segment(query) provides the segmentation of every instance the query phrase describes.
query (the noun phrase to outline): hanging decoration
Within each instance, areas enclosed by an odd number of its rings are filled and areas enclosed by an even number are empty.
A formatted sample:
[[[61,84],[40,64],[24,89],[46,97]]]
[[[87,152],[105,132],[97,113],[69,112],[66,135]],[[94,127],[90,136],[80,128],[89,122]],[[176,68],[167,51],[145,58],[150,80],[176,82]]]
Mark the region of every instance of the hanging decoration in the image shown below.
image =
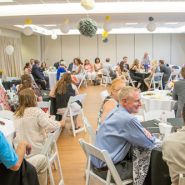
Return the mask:
[[[149,22],[146,27],[149,32],[152,32],[156,30],[156,25],[154,21],[154,18],[152,17],[150,17],[148,18]]]
[[[112,28],[110,23],[111,17],[110,16],[106,16],[105,19],[105,21],[103,25],[103,29],[108,32],[111,31]]]
[[[7,47],[6,45],[5,51],[7,55],[12,55],[14,51],[14,47],[12,45],[8,45]]]
[[[57,35],[53,33],[51,36],[51,39],[56,40],[57,39]]]
[[[25,26],[23,32],[26,36],[29,36],[33,34],[33,30],[31,26]]]
[[[69,32],[70,28],[69,23],[69,19],[65,19],[64,22],[60,27],[61,32],[66,34],[67,33]]]
[[[28,18],[25,20],[25,26],[23,32],[26,36],[29,36],[33,34],[33,30],[31,26],[30,26],[32,23],[32,19]]]
[[[106,39],[102,39],[103,43],[107,43],[108,42],[108,38],[104,38]]]
[[[86,9],[87,10],[92,10],[93,9],[95,5],[95,1],[93,0],[81,0],[81,2],[80,2],[82,7]]]
[[[93,20],[89,18],[83,18],[85,19],[81,19],[78,25],[79,32],[83,35],[88,37],[92,37],[96,35],[97,27],[97,23]]]
[[[102,33],[102,40],[104,43],[108,42],[108,35],[109,33],[108,32],[104,30]]]

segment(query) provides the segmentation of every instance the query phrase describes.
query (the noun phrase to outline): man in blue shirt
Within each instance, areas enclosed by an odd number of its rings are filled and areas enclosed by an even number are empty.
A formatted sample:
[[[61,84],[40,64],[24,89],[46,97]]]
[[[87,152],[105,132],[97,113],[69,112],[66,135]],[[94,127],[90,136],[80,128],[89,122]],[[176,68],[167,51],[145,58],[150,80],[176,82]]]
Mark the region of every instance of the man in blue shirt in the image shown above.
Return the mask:
[[[154,139],[148,131],[144,128],[133,114],[133,113],[137,113],[141,105],[140,97],[140,93],[138,89],[128,86],[121,89],[119,93],[119,107],[115,108],[112,112],[109,113],[97,132],[95,146],[103,150],[107,150],[115,165],[122,180],[132,177],[132,162],[126,161],[126,157],[132,145],[135,146],[139,146],[145,148],[152,149],[154,146]],[[92,157],[92,163],[97,171],[98,174],[104,178],[106,176],[105,172],[107,169],[104,163],[96,158]]]

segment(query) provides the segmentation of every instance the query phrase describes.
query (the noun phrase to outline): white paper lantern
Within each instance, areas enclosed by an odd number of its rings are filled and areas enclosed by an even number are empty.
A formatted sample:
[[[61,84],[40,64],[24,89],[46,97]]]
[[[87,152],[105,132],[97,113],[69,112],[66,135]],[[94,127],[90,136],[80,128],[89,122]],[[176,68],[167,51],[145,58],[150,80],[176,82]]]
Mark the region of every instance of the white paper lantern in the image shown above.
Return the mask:
[[[33,34],[33,30],[32,27],[28,26],[26,26],[23,31],[23,33],[27,36],[29,36]]]
[[[56,34],[52,34],[51,37],[51,39],[56,40],[57,39],[57,35]]]
[[[156,24],[153,22],[149,22],[147,25],[147,30],[151,32],[155,31],[156,29]]]
[[[6,46],[5,50],[6,54],[11,55],[12,55],[14,51],[14,47],[11,45],[7,45],[9,46]]]
[[[103,29],[108,32],[112,30],[111,24],[107,22],[105,22],[103,26]]]
[[[90,10],[94,8],[95,4],[94,0],[81,0],[81,6],[85,8],[86,10]]]
[[[68,24],[65,24],[61,25],[60,29],[62,33],[68,33],[70,29],[69,25]]]

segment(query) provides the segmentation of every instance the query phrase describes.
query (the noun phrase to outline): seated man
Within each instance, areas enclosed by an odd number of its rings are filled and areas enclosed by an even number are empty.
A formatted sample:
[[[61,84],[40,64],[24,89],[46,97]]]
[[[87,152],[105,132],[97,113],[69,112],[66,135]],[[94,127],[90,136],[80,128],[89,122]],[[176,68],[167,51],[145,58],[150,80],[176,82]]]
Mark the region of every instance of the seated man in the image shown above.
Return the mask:
[[[102,123],[97,132],[95,146],[103,150],[107,150],[115,165],[117,169],[121,179],[124,180],[132,177],[132,162],[128,160],[128,154],[130,149],[132,145],[150,149],[154,148],[154,139],[148,131],[146,131],[137,119],[132,113],[137,113],[139,108],[141,105],[140,98],[140,94],[139,90],[133,87],[127,86],[121,89],[118,95],[119,102],[119,106],[110,112]],[[103,162],[96,159],[97,158],[92,158],[92,163],[94,166],[95,172],[103,178],[106,178],[107,169]]]
[[[13,185],[11,184],[17,185],[24,184],[23,181],[28,180],[30,181],[29,185],[39,185],[38,180],[35,169],[33,166],[28,163],[25,162],[27,161],[23,161],[25,153],[29,154],[30,150],[31,152],[31,148],[30,146],[27,142],[23,141],[20,143],[19,144],[16,150],[16,153],[7,141],[2,132],[0,130],[0,184],[5,185]],[[30,179],[23,179],[23,173],[24,175]],[[24,166],[23,163],[24,162]]]
[[[162,146],[163,159],[165,160],[169,168],[169,171],[171,179],[172,185],[178,185],[179,179],[179,174],[181,173],[185,174],[185,159],[184,155],[185,151],[185,127],[181,127],[183,128],[179,131],[175,133],[171,134],[167,137],[165,139]],[[184,105],[182,113],[183,119],[185,124],[185,105]]]
[[[43,90],[47,90],[45,89],[49,88],[49,79],[46,75],[45,77],[44,74],[40,67],[40,63],[37,59],[36,61],[35,59],[34,64],[32,67],[32,74],[35,80],[38,85],[40,84]]]
[[[39,154],[29,158],[30,159],[24,160],[25,153],[26,155],[30,154],[31,150],[31,146],[25,141],[20,142],[17,147],[16,152],[13,149],[7,141],[2,132],[0,130],[0,184],[5,185],[13,185],[11,184],[17,185],[24,184],[25,180],[30,183],[27,185],[47,185],[47,164],[46,157],[43,155]],[[23,177],[24,174],[24,179]]]

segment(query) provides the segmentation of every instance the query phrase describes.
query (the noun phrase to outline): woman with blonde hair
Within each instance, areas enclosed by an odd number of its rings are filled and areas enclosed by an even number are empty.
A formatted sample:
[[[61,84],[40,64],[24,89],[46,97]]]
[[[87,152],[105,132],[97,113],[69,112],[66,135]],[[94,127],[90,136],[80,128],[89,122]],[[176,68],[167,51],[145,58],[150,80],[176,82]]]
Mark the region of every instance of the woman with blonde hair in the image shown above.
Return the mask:
[[[150,90],[151,85],[151,81],[154,73],[159,72],[160,72],[160,69],[158,68],[158,64],[157,60],[153,60],[151,63],[151,70],[150,75],[146,78],[144,80],[145,85],[147,86],[148,90]]]
[[[98,117],[98,125],[100,125],[104,121],[106,117],[118,104],[118,94],[119,90],[125,86],[125,81],[123,79],[117,78],[113,80],[110,88],[110,96],[106,97],[101,106]]]
[[[62,123],[53,120],[53,119],[49,118],[49,115],[47,114],[41,109],[37,107],[37,102],[35,94],[33,90],[29,88],[28,88],[21,90],[19,93],[19,105],[14,115],[14,123],[16,132],[16,136],[13,143],[17,144],[22,140],[24,140],[31,144],[32,149],[31,153],[28,157],[33,155],[40,154],[46,139],[47,135],[47,133],[53,132],[59,128],[61,128],[60,127]]]

